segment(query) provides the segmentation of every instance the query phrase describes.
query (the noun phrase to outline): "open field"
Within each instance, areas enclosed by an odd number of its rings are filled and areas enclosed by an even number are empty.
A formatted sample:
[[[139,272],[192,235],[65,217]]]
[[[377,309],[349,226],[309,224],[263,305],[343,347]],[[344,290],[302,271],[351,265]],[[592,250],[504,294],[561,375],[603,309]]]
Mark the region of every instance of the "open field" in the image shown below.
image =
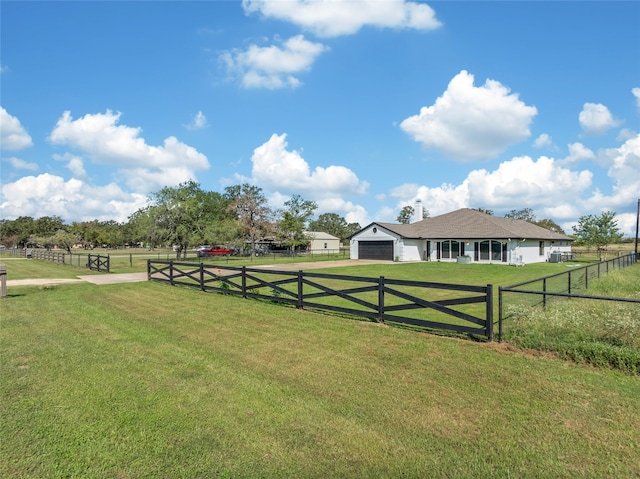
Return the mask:
[[[1,304],[0,353],[3,380],[0,389],[0,476],[5,477],[476,477],[637,477],[640,473],[640,378],[513,350],[505,345],[476,343],[297,310],[273,304],[151,283],[102,286],[84,284],[39,288],[13,288]],[[387,265],[386,275],[415,275],[412,265]],[[501,270],[523,273],[527,268],[493,267]],[[472,277],[469,265],[465,265],[465,281]]]

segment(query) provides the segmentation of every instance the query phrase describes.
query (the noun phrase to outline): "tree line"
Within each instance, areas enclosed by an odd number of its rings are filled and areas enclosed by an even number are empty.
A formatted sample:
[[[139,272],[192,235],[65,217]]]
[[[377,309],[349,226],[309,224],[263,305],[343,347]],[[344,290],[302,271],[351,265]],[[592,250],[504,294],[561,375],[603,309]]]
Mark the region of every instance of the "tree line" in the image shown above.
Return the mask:
[[[14,220],[0,220],[0,243],[6,247],[58,247],[68,250],[78,246],[90,249],[101,246],[120,247],[127,245],[143,245],[151,247],[170,245],[186,256],[187,249],[203,244],[222,244],[241,248],[255,255],[257,243],[268,238],[281,246],[292,250],[309,244],[308,231],[326,232],[344,241],[362,228],[359,223],[349,223],[337,213],[324,213],[314,219],[317,203],[304,199],[299,195],[294,195],[284,204],[284,208],[275,210],[269,207],[267,199],[261,188],[246,183],[225,188],[224,193],[203,190],[197,182],[187,181],[175,187],[165,187],[151,194],[147,206],[136,211],[123,223],[96,220],[67,223],[60,216],[45,216],[35,219],[24,215]],[[614,212],[607,211],[597,215],[582,215],[573,229],[577,243],[602,249],[622,239]],[[555,232],[565,234],[561,227],[550,219],[537,220],[535,213],[530,207],[520,210],[512,210],[504,217],[527,221]],[[407,224],[413,219],[414,207],[404,206],[397,218],[398,223]],[[476,208],[481,212],[493,215],[492,209]],[[429,217],[429,211],[423,210],[423,219]]]
[[[305,200],[299,195],[294,195],[284,204],[284,208],[275,210],[269,207],[267,199],[261,188],[246,183],[225,188],[224,193],[203,190],[199,184],[193,181],[187,181],[175,187],[165,187],[150,195],[148,205],[129,216],[126,222],[92,220],[75,222],[68,224],[60,216],[44,216],[37,219],[25,216],[12,220],[0,220],[0,242],[7,247],[58,247],[70,251],[74,247],[94,248],[103,246],[116,247],[139,245],[152,247],[169,245],[186,255],[187,249],[203,244],[225,244],[247,250],[253,255],[256,250],[256,243],[268,238],[288,249],[307,246],[309,239],[306,231],[323,231],[344,240],[362,228],[358,223],[349,223],[336,213],[324,213],[313,219],[318,205],[313,201]]]

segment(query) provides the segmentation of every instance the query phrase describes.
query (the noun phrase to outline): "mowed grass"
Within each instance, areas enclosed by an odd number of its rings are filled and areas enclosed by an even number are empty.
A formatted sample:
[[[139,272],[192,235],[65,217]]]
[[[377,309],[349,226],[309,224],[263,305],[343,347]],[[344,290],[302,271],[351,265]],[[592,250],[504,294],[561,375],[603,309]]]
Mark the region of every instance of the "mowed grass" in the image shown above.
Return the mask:
[[[640,378],[587,367],[546,357],[528,355],[497,344],[477,343],[303,311],[268,303],[154,283],[101,286],[86,284],[13,288],[1,302],[0,477],[164,478],[217,477],[558,477],[620,478],[640,476]]]

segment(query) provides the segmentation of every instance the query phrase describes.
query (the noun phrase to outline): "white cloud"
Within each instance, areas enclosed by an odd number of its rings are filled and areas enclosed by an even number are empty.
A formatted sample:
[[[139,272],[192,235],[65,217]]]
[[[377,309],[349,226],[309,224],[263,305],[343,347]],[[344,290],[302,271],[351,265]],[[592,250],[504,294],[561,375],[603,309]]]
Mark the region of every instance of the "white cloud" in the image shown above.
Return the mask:
[[[9,163],[15,169],[21,169],[26,170],[37,171],[39,166],[35,163],[30,163],[26,161],[16,157],[11,157],[2,160]]]
[[[301,82],[295,75],[309,70],[318,56],[329,48],[321,44],[308,41],[301,35],[297,35],[286,40],[281,47],[274,45],[263,47],[254,44],[244,51],[233,50],[222,53],[219,57],[225,65],[229,74],[233,78],[240,78],[242,86],[246,88],[257,88],[276,89],[289,87],[294,88],[300,86]]]
[[[190,130],[196,130],[203,129],[209,126],[206,117],[202,112],[203,111],[198,111],[198,112],[189,124],[185,125],[186,128]]]
[[[610,129],[616,127],[620,122],[614,119],[611,113],[605,105],[592,103],[585,103],[582,110],[579,115],[579,122],[586,135],[600,135],[605,133]]]
[[[469,193],[467,184],[465,182],[457,186],[449,184],[444,184],[438,187],[433,187],[421,186],[413,184],[405,184],[392,190],[391,196],[397,199],[396,209],[391,220],[395,222],[398,214],[403,206],[408,204],[413,205],[416,199],[421,199],[424,208],[432,217],[467,206]]]
[[[497,212],[532,207],[540,218],[551,216],[555,218],[575,218],[578,212],[576,200],[591,186],[592,174],[589,170],[573,171],[563,167],[553,158],[541,157],[536,161],[525,156],[502,162],[496,170],[490,172],[484,169],[472,170],[460,185],[444,184],[438,187],[431,187],[414,184],[405,184],[393,189],[390,195],[398,200],[396,217],[402,204],[414,204],[416,199],[421,199],[425,209],[429,211],[430,216],[435,216],[464,207],[491,209]]]
[[[636,87],[631,90],[631,91],[636,100],[636,105],[640,110],[640,88]]]
[[[9,114],[4,108],[0,106],[0,144],[3,150],[18,150],[33,146],[32,138],[22,126],[19,120],[15,117]]]
[[[246,14],[259,13],[266,17],[278,19],[292,23],[308,30],[321,37],[332,37],[353,34],[365,26],[370,26],[381,28],[432,30],[441,26],[440,22],[436,19],[434,10],[428,5],[423,3],[409,2],[402,0],[360,0],[356,1],[348,0],[317,0],[313,1],[301,0],[283,1],[261,0],[243,0],[243,7]]]
[[[551,138],[549,134],[544,133],[544,134],[539,135],[534,142],[533,145],[536,148],[540,148],[549,147],[553,145],[553,143]]]
[[[298,151],[287,151],[286,134],[279,135],[273,134],[269,140],[254,150],[252,158],[252,181],[270,191],[288,195],[296,193],[310,200],[316,200],[341,195],[364,194],[368,188],[368,184],[359,180],[355,173],[346,167],[340,166],[316,167],[312,172],[309,165],[302,157]]]
[[[628,140],[619,148],[606,149],[599,152],[598,158],[600,162],[609,166],[608,175],[614,182],[611,195],[607,195],[598,190],[585,202],[585,206],[590,209],[615,211],[636,204],[640,190],[640,133],[633,138]]]
[[[585,147],[582,143],[577,142],[568,145],[569,151],[569,156],[563,160],[567,163],[575,163],[584,160],[595,159],[596,155],[589,148]]]
[[[78,150],[96,163],[119,166],[119,174],[130,187],[139,192],[146,193],[168,185],[174,185],[191,178],[195,178],[195,171],[209,168],[209,163],[206,156],[172,136],[165,139],[162,146],[150,146],[140,137],[141,129],[118,124],[121,114],[115,114],[109,110],[104,114],[88,114],[76,120],[72,119],[70,112],[64,112],[48,138],[54,144],[67,146]]]
[[[104,186],[95,187],[77,179],[71,179],[66,181],[61,177],[48,174],[42,174],[37,176],[26,176],[12,183],[3,184],[1,191],[0,204],[4,217],[8,219],[14,219],[20,216],[40,217],[57,215],[67,219],[73,219],[78,221],[98,219],[102,221],[113,220],[124,222],[130,214],[146,205],[148,200],[145,195],[134,193],[126,193],[117,185],[112,183]]]
[[[535,107],[525,105],[516,94],[511,94],[509,89],[497,81],[488,79],[482,87],[474,87],[474,76],[465,71],[462,71],[452,79],[443,95],[437,99],[434,105],[421,108],[419,114],[406,119],[400,124],[401,128],[426,148],[435,149],[456,160],[470,160],[491,158],[503,151],[510,145],[525,139],[530,136],[529,126],[537,111]]]

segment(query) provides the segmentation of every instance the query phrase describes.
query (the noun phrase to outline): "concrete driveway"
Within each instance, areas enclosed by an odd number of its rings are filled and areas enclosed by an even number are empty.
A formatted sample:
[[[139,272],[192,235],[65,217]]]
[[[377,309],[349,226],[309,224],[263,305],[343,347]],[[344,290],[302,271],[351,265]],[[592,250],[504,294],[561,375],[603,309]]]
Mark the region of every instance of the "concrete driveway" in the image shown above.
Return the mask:
[[[87,282],[98,285],[129,283],[147,281],[147,272],[141,273],[108,274],[90,275],[82,275],[75,278],[66,278],[62,279],[50,278],[22,279],[23,280],[7,280],[7,287],[16,286],[30,286],[34,285],[38,286],[62,284]]]
[[[66,278],[62,279],[50,278],[11,280],[7,280],[7,287],[37,285],[37,286],[87,282],[97,285],[101,285],[142,282],[148,280],[146,271],[139,273],[106,274],[86,275],[80,275],[75,278]],[[293,271],[325,268],[364,265],[371,264],[395,264],[391,261],[365,260],[353,260],[344,260],[311,262],[307,262],[248,266],[252,268],[261,269],[267,269],[283,271]]]

